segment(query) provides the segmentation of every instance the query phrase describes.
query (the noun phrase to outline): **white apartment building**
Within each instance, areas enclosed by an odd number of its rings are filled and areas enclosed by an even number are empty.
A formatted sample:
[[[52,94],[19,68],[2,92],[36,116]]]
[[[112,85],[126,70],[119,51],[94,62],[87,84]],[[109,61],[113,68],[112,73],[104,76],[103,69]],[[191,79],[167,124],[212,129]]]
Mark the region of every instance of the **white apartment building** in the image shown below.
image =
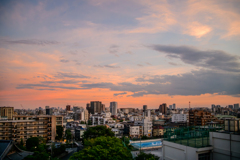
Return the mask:
[[[92,115],[90,118],[90,120],[93,126],[94,125],[102,125],[111,123],[115,123],[115,121],[111,118],[106,118],[102,115]]]
[[[152,137],[152,121],[147,118],[143,119],[141,120],[143,121],[136,121],[134,122],[134,126],[140,126],[138,125],[142,126],[143,130],[143,134],[142,132],[143,135],[148,137]]]
[[[173,114],[172,117],[172,122],[186,122],[187,120],[187,115],[185,114]]]
[[[132,116],[128,119],[131,121],[140,121],[144,118],[141,116]]]
[[[140,132],[140,128],[142,131],[142,126],[129,126],[129,136],[132,138],[136,137],[137,138],[141,136],[142,136],[142,132]]]

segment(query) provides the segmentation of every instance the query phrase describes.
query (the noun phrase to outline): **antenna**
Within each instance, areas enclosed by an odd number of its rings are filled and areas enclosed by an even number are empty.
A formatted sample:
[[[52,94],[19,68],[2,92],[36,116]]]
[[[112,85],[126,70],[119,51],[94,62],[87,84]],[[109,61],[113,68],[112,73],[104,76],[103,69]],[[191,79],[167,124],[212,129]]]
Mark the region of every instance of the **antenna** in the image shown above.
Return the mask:
[[[190,104],[191,102],[189,100],[189,110],[190,108]]]

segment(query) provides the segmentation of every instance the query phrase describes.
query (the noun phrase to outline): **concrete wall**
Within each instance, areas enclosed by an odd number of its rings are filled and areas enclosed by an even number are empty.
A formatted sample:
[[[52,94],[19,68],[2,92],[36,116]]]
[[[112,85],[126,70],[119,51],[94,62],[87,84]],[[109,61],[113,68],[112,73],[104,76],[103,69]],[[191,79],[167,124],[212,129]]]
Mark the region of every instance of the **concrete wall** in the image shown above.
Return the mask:
[[[209,143],[214,147],[213,152],[213,160],[235,160],[240,159],[240,135],[232,135],[228,133],[210,132]]]
[[[195,148],[179,144],[167,141],[164,140],[163,143],[162,152],[163,157],[161,158],[164,160],[198,160],[198,154],[206,153],[210,152],[213,148],[214,147]]]

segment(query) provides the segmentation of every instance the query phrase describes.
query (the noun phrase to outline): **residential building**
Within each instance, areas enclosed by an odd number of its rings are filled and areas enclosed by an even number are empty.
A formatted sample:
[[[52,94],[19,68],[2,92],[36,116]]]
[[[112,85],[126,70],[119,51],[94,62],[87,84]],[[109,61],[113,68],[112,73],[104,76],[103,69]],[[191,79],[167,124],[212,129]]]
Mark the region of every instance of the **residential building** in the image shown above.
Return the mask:
[[[105,110],[105,105],[102,105],[102,102],[98,101],[91,101],[90,104],[90,112],[91,114],[100,113]]]
[[[234,104],[234,109],[239,109],[239,104]]]
[[[152,137],[152,120],[151,122],[148,118],[144,118],[144,119],[141,120],[143,121],[135,121],[134,124],[136,126],[140,125],[141,127],[142,125],[143,130],[142,135],[149,137]]]
[[[214,122],[223,123],[223,121],[218,119],[219,118],[214,117],[214,115],[213,115],[209,112],[202,110],[190,109],[189,112],[189,125],[192,126],[202,126],[207,125],[207,123],[212,121]]]
[[[187,120],[187,115],[185,114],[173,114],[172,117],[172,122],[186,122]]]
[[[70,105],[66,105],[66,111],[70,111],[71,110],[71,106]]]
[[[99,114],[95,114],[91,116],[90,119],[92,125],[103,125],[111,123],[115,123],[115,122],[112,118],[108,117],[104,117],[104,116]]]
[[[14,107],[7,107],[3,106],[5,107],[0,107],[0,119],[12,119],[14,114]]]
[[[143,132],[142,131],[142,126],[138,125],[140,126],[129,126],[129,137],[132,138],[140,138],[141,137]]]
[[[0,140],[12,140],[16,142],[20,142],[22,138],[24,142],[29,138],[32,137],[36,137],[40,136],[44,138],[47,141],[55,141],[56,133],[56,126],[60,125],[61,127],[63,123],[63,117],[61,116],[47,115],[33,115],[29,116],[23,115],[19,115],[17,116],[13,116],[13,120],[1,120],[0,123]]]
[[[166,114],[167,112],[167,105],[168,104],[164,103],[160,105],[159,108],[159,112],[163,114]]]
[[[159,126],[153,126],[153,136],[156,137],[162,137],[164,134],[164,127],[157,125]]]

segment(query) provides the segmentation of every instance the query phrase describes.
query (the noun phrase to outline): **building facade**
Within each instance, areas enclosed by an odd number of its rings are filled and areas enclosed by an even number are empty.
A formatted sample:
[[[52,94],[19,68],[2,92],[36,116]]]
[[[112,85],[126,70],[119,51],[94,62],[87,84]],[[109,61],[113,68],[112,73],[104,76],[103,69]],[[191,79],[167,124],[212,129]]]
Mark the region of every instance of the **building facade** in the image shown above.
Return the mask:
[[[62,126],[63,122],[63,117],[61,116],[55,116],[51,115],[51,116],[46,115],[42,115],[24,116],[21,115],[17,116],[13,116],[13,120],[1,120],[0,123],[0,139],[3,140],[12,140],[16,142],[20,142],[22,138],[25,143],[27,139],[31,137],[42,137],[47,141],[55,141],[56,133],[56,126]]]
[[[203,110],[196,110],[190,109],[189,112],[189,125],[192,126],[202,126],[207,125],[207,123],[211,122],[211,121],[220,123],[221,125],[223,122],[224,121],[217,119],[219,118],[214,117],[211,113]]]
[[[172,117],[172,122],[187,122],[187,115],[185,114],[173,114]]]
[[[14,107],[0,107],[0,119],[12,119],[14,114]]]
[[[160,105],[159,108],[159,112],[163,113],[161,114],[166,114],[167,112],[167,105],[168,104],[164,103]]]

